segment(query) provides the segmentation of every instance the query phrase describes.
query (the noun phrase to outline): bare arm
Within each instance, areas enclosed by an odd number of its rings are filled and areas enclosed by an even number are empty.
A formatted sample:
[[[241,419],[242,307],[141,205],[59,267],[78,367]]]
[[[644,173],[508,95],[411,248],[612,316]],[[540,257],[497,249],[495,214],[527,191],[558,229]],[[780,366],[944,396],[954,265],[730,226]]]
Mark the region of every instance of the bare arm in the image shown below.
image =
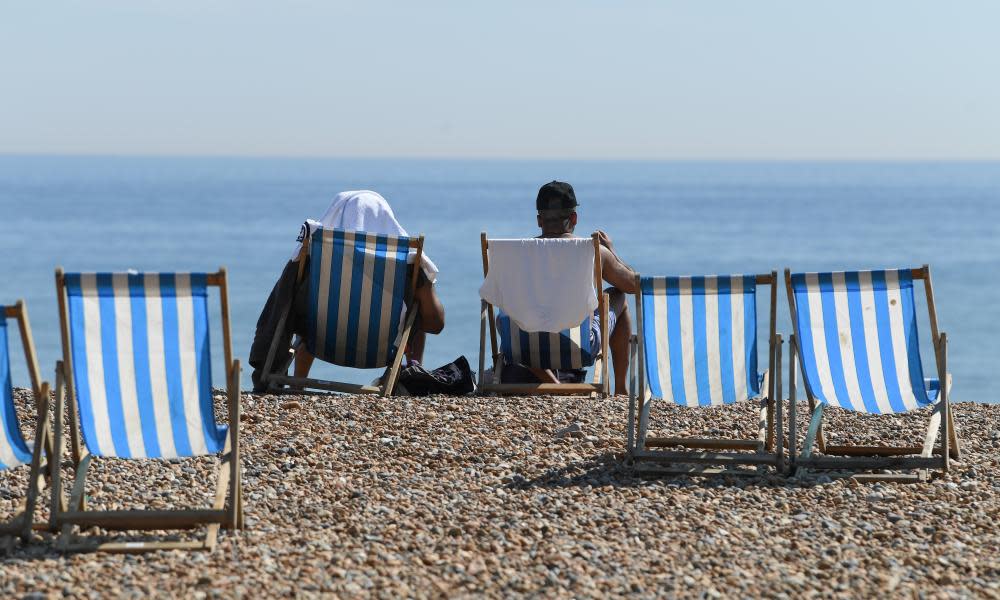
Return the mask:
[[[426,279],[421,271],[420,276],[421,280],[418,285],[416,292],[416,299],[418,303],[419,317],[422,330],[431,334],[436,334],[441,332],[445,325],[445,313],[443,305],[436,294],[433,284],[426,280]]]
[[[635,282],[635,272],[619,258],[613,248],[610,238],[602,231],[598,231],[601,244],[602,275],[605,281],[625,293],[635,294],[637,292]]]

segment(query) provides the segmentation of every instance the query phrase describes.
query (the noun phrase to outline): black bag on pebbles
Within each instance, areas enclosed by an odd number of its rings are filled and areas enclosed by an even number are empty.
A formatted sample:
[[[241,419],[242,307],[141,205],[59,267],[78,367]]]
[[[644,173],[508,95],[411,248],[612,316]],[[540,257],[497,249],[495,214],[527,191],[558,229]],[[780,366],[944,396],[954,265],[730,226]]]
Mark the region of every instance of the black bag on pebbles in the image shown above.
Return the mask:
[[[406,390],[399,390],[400,394],[408,393],[413,396],[440,395],[465,395],[474,392],[475,386],[472,372],[465,356],[461,356],[451,363],[430,371],[426,370],[423,366],[415,362],[402,369],[399,376],[398,384]]]

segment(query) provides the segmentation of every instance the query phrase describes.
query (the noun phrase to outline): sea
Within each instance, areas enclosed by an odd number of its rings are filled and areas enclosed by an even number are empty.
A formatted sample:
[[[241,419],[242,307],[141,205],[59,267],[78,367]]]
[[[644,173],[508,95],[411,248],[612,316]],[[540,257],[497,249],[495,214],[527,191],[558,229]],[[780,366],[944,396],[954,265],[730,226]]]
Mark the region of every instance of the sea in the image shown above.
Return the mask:
[[[997,402],[1000,355],[1000,162],[914,162],[530,161],[363,159],[0,156],[0,304],[26,300],[44,378],[51,380],[61,350],[53,271],[58,265],[69,271],[213,271],[224,265],[228,271],[234,354],[246,360],[260,310],[291,252],[303,220],[320,217],[338,191],[371,188],[386,197],[409,234],[425,234],[426,251],[441,269],[437,290],[446,310],[446,330],[428,338],[425,365],[434,368],[464,355],[476,369],[479,344],[479,287],[483,279],[479,233],[497,238],[537,236],[534,201],[539,186],[553,179],[571,182],[580,201],[578,235],[601,229],[611,237],[621,257],[642,274],[674,275],[870,269],[930,265],[940,328],[949,334],[949,369],[954,375],[953,401]],[[924,295],[918,292],[919,328],[925,373],[935,372]],[[366,383],[379,374],[316,364],[314,376]],[[211,303],[214,385],[222,388],[221,334],[216,303]],[[28,386],[25,364],[11,335],[14,386]],[[767,293],[758,293],[761,357],[766,356]],[[778,293],[779,332],[791,333],[784,287]],[[249,387],[249,370],[244,370],[243,385]]]

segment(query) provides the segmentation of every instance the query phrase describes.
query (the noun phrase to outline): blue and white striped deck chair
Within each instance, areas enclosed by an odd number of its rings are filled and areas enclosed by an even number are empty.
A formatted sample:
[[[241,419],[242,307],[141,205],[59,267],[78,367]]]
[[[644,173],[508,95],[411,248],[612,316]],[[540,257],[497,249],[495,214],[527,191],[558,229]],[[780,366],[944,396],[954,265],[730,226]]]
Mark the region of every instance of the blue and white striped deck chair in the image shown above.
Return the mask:
[[[212,549],[220,526],[239,527],[242,516],[239,447],[239,362],[231,356],[226,276],[224,269],[216,273],[56,273],[63,342],[63,359],[57,367],[56,422],[62,422],[63,389],[69,396],[73,459],[77,470],[68,510],[57,513],[55,522],[62,527],[61,547],[68,549],[73,525],[129,530],[166,530],[207,526],[207,534],[202,541],[153,541],[74,545],[74,548],[135,553],[155,549]],[[95,457],[129,459],[173,459],[204,455],[220,455],[214,506],[204,509],[105,511],[85,510],[83,501],[88,467]],[[229,426],[217,424],[212,392],[208,301],[208,287],[219,287],[229,415]],[[54,494],[61,494],[58,470],[53,471]],[[62,428],[56,428],[56,452],[62,449]],[[86,452],[81,450],[78,425]]]
[[[627,444],[635,464],[702,465],[668,470],[678,470],[688,473],[713,473],[719,470],[706,465],[772,465],[780,471],[783,467],[781,439],[774,436],[775,416],[781,425],[780,391],[774,389],[775,382],[780,381],[780,337],[776,333],[776,272],[766,274],[681,277],[637,277],[636,312],[638,316],[638,334],[633,340],[633,354],[638,353],[638,374],[633,371],[630,392]],[[655,399],[690,408],[732,405],[748,401],[755,401],[760,409],[754,412],[758,434],[756,439],[727,439],[649,436],[651,406]],[[771,286],[768,369],[762,374],[758,369],[757,287]],[[638,407],[638,436],[634,435]],[[684,450],[661,450],[678,446]]]
[[[502,311],[498,311],[497,318],[501,353],[508,364],[529,364],[538,368],[558,370],[565,369],[583,369],[593,365],[598,352],[594,352],[589,341],[593,318],[589,316],[577,327],[556,333],[524,331]]]
[[[414,296],[419,269],[406,266],[411,249],[415,252],[415,266],[420,264],[424,237],[412,238],[316,227],[303,242],[303,249],[309,258],[308,276],[309,280],[307,327],[303,341],[307,350],[320,360],[341,366],[363,369],[390,367],[378,385],[364,385],[272,374],[272,365],[280,349],[276,347],[282,336],[275,334],[264,371],[269,386],[275,391],[286,385],[340,392],[391,395],[399,374],[401,360],[417,314],[415,307],[406,307],[406,301]],[[286,326],[291,307],[287,305],[278,326],[280,334]],[[290,361],[289,356],[278,371],[285,372]]]
[[[0,478],[22,466],[29,465],[28,488],[24,501],[14,515],[0,524],[0,548],[10,549],[16,535],[27,543],[33,528],[47,528],[47,524],[34,524],[34,512],[40,488],[40,480],[44,473],[41,463],[44,453],[47,460],[51,460],[52,453],[48,415],[49,383],[40,381],[37,362],[26,308],[22,300],[11,306],[0,306],[1,317],[0,322]],[[17,320],[28,370],[31,380],[36,420],[34,443],[30,444],[23,435],[16,412],[10,366],[8,324],[10,319]]]
[[[922,268],[822,273],[785,273],[788,296],[795,333],[790,368],[790,388],[794,407],[795,359],[799,362],[812,414],[804,448],[794,460],[802,475],[808,468],[853,471],[877,469],[918,469],[916,474],[864,475],[860,478],[912,480],[926,478],[928,468],[947,469],[949,454],[958,455],[958,442],[948,400],[950,381],[946,373],[946,334],[938,332],[929,267]],[[868,414],[900,413],[935,406],[923,446],[873,446],[833,445],[823,442],[821,424],[825,405]],[[923,279],[939,379],[925,379],[920,354],[913,283]],[[938,431],[942,428],[942,448],[934,449]],[[824,456],[813,455],[814,443]],[[793,411],[790,421],[794,429],[795,415]]]
[[[590,339],[592,316],[585,317],[580,326],[558,332],[539,332],[523,331],[508,315],[482,300],[480,340],[480,391],[486,393],[534,395],[539,394],[568,395],[577,394],[608,395],[608,361],[603,359],[608,355],[608,299],[606,294],[598,293],[598,309],[601,315],[601,347],[592,349]],[[517,365],[544,370],[575,370],[593,367],[592,383],[503,383],[501,376],[505,365]],[[489,331],[494,360],[492,381],[485,381],[483,374],[485,366],[486,334],[487,327]],[[601,274],[599,244],[595,233],[595,285],[597,292],[601,290]],[[484,231],[481,235],[484,276],[489,272],[489,242]]]

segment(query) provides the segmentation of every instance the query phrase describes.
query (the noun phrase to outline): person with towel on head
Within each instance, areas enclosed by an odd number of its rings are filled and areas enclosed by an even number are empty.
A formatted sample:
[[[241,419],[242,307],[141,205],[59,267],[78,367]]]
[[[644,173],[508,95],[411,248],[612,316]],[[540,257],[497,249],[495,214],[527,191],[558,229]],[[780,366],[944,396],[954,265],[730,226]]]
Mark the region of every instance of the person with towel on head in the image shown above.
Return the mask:
[[[307,289],[309,277],[304,277],[296,290],[296,284],[301,246],[299,242],[267,301],[258,321],[249,361],[254,370],[252,376],[255,391],[264,391],[265,387],[261,382],[262,371],[281,313],[280,308],[292,299],[291,328],[287,328],[288,346],[293,333],[300,335],[305,330]],[[397,220],[390,205],[382,195],[370,190],[340,192],[319,221],[307,220],[303,227],[311,231],[319,227],[406,237],[408,233]],[[422,363],[427,334],[438,334],[443,330],[445,323],[444,308],[433,287],[439,270],[431,259],[423,252],[418,276],[415,299],[418,307],[418,313],[405,353],[408,363]],[[294,376],[307,377],[314,359],[303,343],[295,351]],[[417,267],[411,264],[408,269]]]

